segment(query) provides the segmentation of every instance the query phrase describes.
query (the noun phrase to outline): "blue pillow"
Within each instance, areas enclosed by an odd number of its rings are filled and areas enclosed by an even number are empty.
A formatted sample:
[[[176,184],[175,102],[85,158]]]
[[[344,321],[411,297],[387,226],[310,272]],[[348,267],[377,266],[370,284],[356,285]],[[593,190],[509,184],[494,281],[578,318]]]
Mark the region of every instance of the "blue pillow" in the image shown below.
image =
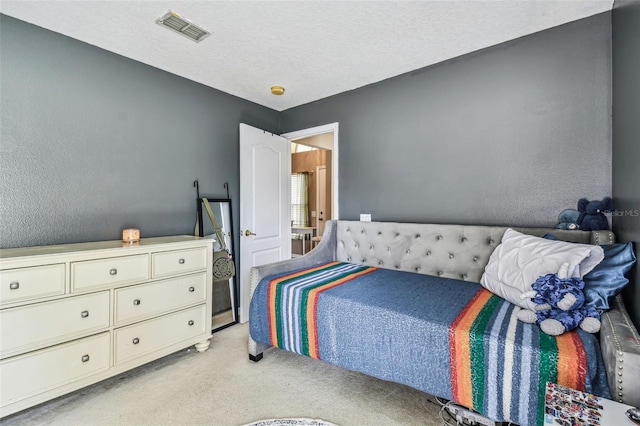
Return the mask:
[[[593,270],[586,274],[583,278],[585,285],[584,291],[586,299],[585,305],[594,307],[599,310],[610,310],[609,299],[622,291],[629,281],[625,275],[632,267],[636,261],[636,259],[631,242],[623,244],[616,244],[602,245],[604,252],[604,258]]]
[[[616,244],[602,245],[604,252],[604,259],[591,271],[583,277],[585,284],[584,291],[586,300],[585,305],[594,307],[599,310],[610,310],[609,299],[622,291],[629,281],[625,275],[632,267],[636,261],[636,259],[631,242],[623,244]],[[559,240],[556,236],[551,233],[546,233],[543,238],[554,240]]]

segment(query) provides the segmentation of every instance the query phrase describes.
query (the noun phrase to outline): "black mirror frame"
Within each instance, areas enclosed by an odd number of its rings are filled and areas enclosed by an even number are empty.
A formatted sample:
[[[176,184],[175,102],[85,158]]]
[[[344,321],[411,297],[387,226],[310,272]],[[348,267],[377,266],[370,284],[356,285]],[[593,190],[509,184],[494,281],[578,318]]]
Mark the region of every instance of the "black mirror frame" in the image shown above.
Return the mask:
[[[204,235],[203,206],[203,198],[207,198],[209,203],[228,203],[229,208],[230,242],[231,245],[230,250],[235,266],[236,274],[231,278],[232,282],[232,307],[233,321],[212,329],[212,333],[219,331],[238,323],[239,313],[239,291],[237,283],[237,278],[239,272],[235,247],[233,229],[234,231],[233,219],[232,200],[229,198],[217,198],[201,197],[197,199],[197,209],[198,229],[200,237]]]

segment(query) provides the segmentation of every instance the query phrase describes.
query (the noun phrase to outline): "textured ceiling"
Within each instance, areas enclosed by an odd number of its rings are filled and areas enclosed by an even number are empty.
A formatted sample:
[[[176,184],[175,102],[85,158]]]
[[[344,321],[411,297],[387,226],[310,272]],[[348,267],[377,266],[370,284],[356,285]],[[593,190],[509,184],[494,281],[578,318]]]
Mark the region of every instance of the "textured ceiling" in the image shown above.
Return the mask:
[[[74,1],[59,0],[39,1],[28,0],[16,1],[1,0],[0,7],[2,13],[85,42],[279,111],[379,81],[474,51],[612,9],[613,0],[581,0],[401,1]],[[154,23],[170,9],[211,31],[212,35],[199,44]],[[272,84],[286,87],[285,95],[277,97],[269,93]]]

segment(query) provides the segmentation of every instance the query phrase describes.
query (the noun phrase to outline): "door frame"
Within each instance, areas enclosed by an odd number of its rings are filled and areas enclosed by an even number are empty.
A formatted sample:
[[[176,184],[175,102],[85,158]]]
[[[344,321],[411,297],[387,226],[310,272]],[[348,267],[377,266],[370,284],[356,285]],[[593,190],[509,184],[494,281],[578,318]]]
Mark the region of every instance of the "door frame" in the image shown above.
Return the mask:
[[[287,139],[291,142],[298,140],[322,134],[333,132],[333,137],[332,160],[331,164],[332,168],[331,184],[332,192],[332,215],[331,219],[335,220],[339,219],[339,153],[338,145],[339,135],[339,123],[337,122],[314,127],[292,132],[281,134],[281,136]]]

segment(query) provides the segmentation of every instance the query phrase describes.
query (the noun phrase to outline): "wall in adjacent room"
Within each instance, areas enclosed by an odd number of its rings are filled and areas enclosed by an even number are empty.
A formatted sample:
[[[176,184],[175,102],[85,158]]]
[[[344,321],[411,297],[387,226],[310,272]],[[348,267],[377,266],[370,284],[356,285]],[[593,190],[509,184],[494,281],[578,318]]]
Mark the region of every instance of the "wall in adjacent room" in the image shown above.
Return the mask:
[[[580,197],[599,199],[611,194],[611,13],[605,13],[541,32],[365,87],[284,111],[281,123],[283,133],[339,121],[339,163],[340,219],[358,219],[360,212],[372,213],[373,220],[544,226],[555,225],[560,210],[575,207]]]
[[[320,149],[317,150],[295,153],[291,155],[291,173],[298,173],[309,172],[308,202],[309,218],[309,226],[317,227],[317,182],[318,178],[316,170],[317,166],[326,166],[327,162],[327,156],[330,156],[330,151]],[[315,216],[312,212],[316,213]]]
[[[0,248],[97,240],[120,239],[123,227],[139,227],[143,237],[177,234],[192,234],[194,229],[196,197],[193,181],[199,178],[201,193],[225,196],[224,182],[229,182],[234,206],[234,223],[238,224],[239,195],[238,136],[241,122],[275,132],[280,128],[278,112],[81,42],[0,14],[0,59],[2,126],[0,153]]]
[[[613,228],[621,242],[634,241],[637,256],[639,251],[640,238],[640,87],[638,83],[640,72],[640,1],[615,0],[612,17],[613,39],[613,189],[614,206],[617,215],[613,217]],[[623,293],[626,306],[630,312],[636,327],[640,328],[640,269],[636,266],[631,273],[632,280]]]

